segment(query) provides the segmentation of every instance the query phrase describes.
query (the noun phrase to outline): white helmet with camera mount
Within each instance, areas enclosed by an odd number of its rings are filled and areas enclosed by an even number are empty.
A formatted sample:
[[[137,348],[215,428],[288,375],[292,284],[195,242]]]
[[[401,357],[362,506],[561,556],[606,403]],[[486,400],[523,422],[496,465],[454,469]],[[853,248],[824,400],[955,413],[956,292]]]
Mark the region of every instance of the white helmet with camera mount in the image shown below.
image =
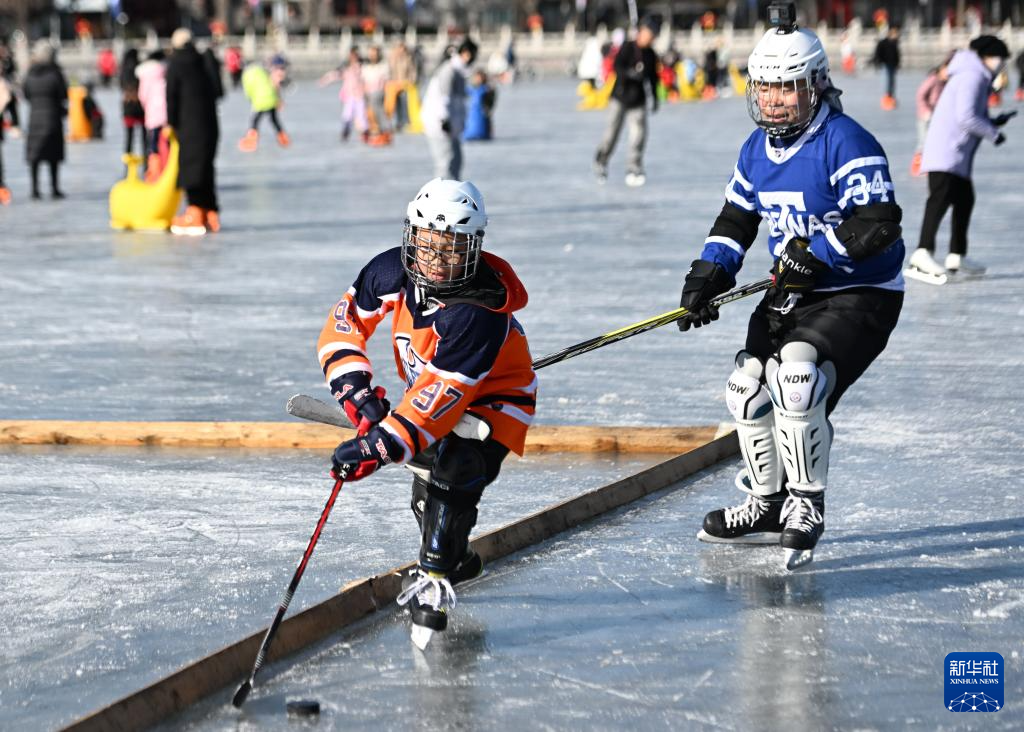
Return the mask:
[[[772,137],[785,138],[799,133],[809,125],[819,108],[824,92],[831,87],[828,57],[818,37],[811,31],[797,27],[792,15],[780,19],[778,26],[768,30],[752,51],[748,60],[748,80],[746,92],[748,111],[752,119]]]

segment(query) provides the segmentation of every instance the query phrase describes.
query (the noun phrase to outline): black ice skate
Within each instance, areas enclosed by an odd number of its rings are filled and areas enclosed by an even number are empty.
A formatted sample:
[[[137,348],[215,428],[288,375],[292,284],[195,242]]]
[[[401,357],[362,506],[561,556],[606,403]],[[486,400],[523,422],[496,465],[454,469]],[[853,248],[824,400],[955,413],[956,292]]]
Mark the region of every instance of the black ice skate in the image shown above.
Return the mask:
[[[442,632],[447,628],[448,612],[456,607],[456,597],[452,587],[452,582],[444,575],[416,567],[402,581],[402,591],[396,600],[399,605],[409,605],[413,625],[411,637],[413,642],[420,650],[424,650],[435,632]]]
[[[824,531],[824,495],[822,491],[802,491],[791,488],[782,510],[782,519],[785,523],[780,542],[785,554],[785,569],[792,571],[810,563],[813,559],[813,553],[818,540]]]
[[[702,530],[698,534],[699,540],[712,543],[759,544],[778,544],[782,528],[781,518],[784,501],[788,493],[784,490],[767,496],[759,496],[751,491],[746,470],[741,470],[736,479],[736,487],[748,494],[746,501],[738,506],[729,507],[710,512],[705,517]]]
[[[447,578],[452,586],[478,578],[484,574],[484,567],[482,559],[477,553],[470,549],[464,556],[462,560],[448,573]]]

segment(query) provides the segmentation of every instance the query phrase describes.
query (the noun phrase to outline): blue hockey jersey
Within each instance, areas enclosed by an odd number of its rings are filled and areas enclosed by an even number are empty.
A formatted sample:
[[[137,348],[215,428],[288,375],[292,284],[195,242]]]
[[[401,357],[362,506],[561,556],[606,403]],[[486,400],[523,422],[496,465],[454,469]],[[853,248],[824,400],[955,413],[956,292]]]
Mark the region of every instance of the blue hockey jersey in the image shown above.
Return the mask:
[[[902,238],[881,253],[855,263],[832,231],[858,207],[874,203],[896,203],[886,155],[874,137],[850,117],[824,103],[814,120],[797,140],[785,148],[775,146],[765,132],[758,127],[743,145],[736,168],[724,191],[727,202],[745,211],[758,213],[769,227],[768,249],[776,260],[792,237],[809,240],[811,253],[830,268],[818,278],[816,292],[864,286],[903,291],[902,265],[905,251]],[[707,237],[701,259],[716,262],[734,276],[739,270],[750,242],[739,242],[727,237],[711,235]]]

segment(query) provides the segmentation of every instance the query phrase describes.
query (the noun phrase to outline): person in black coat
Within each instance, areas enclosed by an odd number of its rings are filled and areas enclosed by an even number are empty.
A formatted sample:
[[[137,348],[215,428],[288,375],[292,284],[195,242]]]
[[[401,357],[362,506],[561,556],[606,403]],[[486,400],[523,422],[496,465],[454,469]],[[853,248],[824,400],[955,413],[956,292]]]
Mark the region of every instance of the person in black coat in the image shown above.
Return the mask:
[[[178,185],[185,190],[188,204],[185,213],[173,219],[171,229],[174,233],[198,235],[219,230],[219,209],[216,192],[214,163],[219,139],[219,127],[216,107],[217,89],[205,62],[192,43],[191,34],[187,29],[178,29],[172,36],[173,52],[168,60],[166,83],[168,123],[174,130],[179,142],[179,170]]]
[[[660,28],[660,19],[653,15],[641,21],[635,40],[625,42],[619,50],[614,61],[615,83],[609,103],[609,119],[605,134],[595,156],[594,170],[599,182],[603,184],[607,178],[607,164],[618,139],[624,121],[628,124],[630,149],[627,167],[626,184],[632,186],[644,185],[643,153],[647,134],[647,86],[649,86],[653,112],[657,111],[658,103],[656,92],[658,82],[657,69],[657,57],[651,45]]]
[[[31,108],[25,150],[31,173],[32,199],[41,199],[38,182],[39,165],[46,161],[50,170],[52,197],[57,200],[65,196],[59,189],[58,166],[64,159],[64,145],[63,119],[67,112],[67,83],[60,67],[56,62],[56,49],[47,41],[39,41],[33,49],[32,62],[23,85],[23,93]]]
[[[143,155],[146,151],[146,145],[144,121],[144,111],[138,96],[139,82],[135,72],[139,64],[139,53],[137,48],[128,48],[123,54],[120,71],[120,86],[122,93],[122,118],[124,127],[125,153],[132,153],[134,134],[138,127],[141,151]]]
[[[887,110],[894,109],[896,104],[895,96],[896,76],[901,60],[899,44],[900,31],[898,27],[892,26],[889,30],[886,37],[880,40],[876,46],[875,52],[872,60],[874,64],[882,67],[885,73],[886,81],[886,88],[882,103],[883,108]]]

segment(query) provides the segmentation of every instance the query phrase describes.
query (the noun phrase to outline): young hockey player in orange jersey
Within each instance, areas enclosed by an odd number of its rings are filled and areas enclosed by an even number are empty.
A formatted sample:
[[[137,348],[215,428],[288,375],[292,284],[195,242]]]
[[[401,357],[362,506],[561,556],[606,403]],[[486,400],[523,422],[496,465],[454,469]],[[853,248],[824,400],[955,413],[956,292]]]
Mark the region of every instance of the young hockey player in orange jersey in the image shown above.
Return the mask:
[[[482,195],[472,183],[436,178],[425,185],[408,206],[402,245],[374,256],[334,308],[323,329],[318,343],[319,359],[328,385],[361,435],[338,446],[333,457],[335,475],[349,481],[358,480],[389,464],[406,464],[413,471],[412,507],[423,536],[417,569],[405,580],[399,603],[409,602],[414,625],[414,641],[446,628],[448,611],[456,602],[452,586],[482,573],[482,559],[468,547],[483,489],[495,479],[509,450],[522,455],[526,432],[534,415],[537,384],[525,334],[513,314],[527,303],[526,291],[508,263],[481,248],[487,219]],[[392,342],[399,375],[407,382],[404,397],[392,411],[382,389],[371,387],[373,372],[365,344],[388,313],[392,313]]]

